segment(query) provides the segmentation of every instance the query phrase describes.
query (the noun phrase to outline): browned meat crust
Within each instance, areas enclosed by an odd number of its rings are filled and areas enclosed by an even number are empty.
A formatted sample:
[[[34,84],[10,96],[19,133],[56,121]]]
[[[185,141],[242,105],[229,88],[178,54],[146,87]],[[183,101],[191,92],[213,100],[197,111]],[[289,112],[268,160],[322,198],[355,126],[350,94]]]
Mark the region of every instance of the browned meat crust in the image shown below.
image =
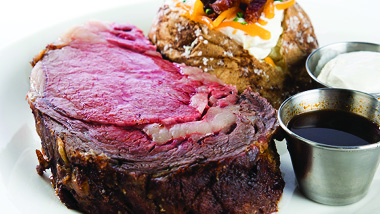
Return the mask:
[[[260,142],[261,146],[254,144],[248,145],[240,155],[213,161],[201,161],[197,164],[175,169],[167,169],[167,172],[160,174],[124,169],[124,160],[111,158],[104,154],[91,149],[91,143],[81,136],[73,135],[69,129],[38,110],[31,105],[36,121],[36,127],[42,141],[42,151],[44,158],[40,160],[39,173],[50,167],[53,177],[53,185],[58,196],[67,207],[89,213],[220,213],[271,213],[277,211],[277,203],[281,197],[284,185],[279,168],[279,157],[273,142],[268,143]],[[255,98],[246,95],[241,99],[248,104],[244,111],[255,111],[248,106],[258,102]],[[261,147],[265,144],[269,147]]]

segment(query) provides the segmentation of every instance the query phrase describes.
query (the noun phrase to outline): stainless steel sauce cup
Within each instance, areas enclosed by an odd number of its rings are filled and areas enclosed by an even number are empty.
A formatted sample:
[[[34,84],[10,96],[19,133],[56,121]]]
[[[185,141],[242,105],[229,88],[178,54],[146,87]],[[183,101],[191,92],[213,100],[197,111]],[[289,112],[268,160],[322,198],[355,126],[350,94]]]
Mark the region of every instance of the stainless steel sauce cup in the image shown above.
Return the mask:
[[[309,56],[306,61],[306,67],[307,71],[313,82],[314,86],[318,88],[322,88],[326,87],[328,88],[332,88],[332,86],[322,82],[317,78],[325,64],[337,56],[344,53],[354,52],[361,51],[365,51],[380,52],[380,44],[361,42],[338,42],[340,43],[335,43],[324,46],[312,52]],[[380,98],[380,92],[374,95]]]
[[[321,88],[300,93],[289,98],[279,107],[278,118],[280,125],[286,134],[287,147],[289,151],[298,184],[301,191],[304,195],[312,200],[323,204],[332,205],[344,205],[353,203],[363,198],[367,193],[380,161],[380,142],[362,146],[335,146],[323,144],[323,142],[314,142],[295,134],[287,128],[288,122],[295,116],[305,112],[330,109],[331,110],[341,110],[356,113],[380,125],[380,106],[378,100],[372,95],[362,92],[352,90],[329,88]]]

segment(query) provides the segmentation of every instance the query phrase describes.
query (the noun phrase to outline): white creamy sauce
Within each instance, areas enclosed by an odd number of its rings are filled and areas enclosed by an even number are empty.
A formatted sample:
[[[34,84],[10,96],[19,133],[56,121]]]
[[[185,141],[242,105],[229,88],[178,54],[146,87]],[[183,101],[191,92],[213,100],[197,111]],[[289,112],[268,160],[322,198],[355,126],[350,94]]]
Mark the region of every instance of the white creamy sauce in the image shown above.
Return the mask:
[[[30,77],[30,89],[28,92],[28,99],[32,101],[39,97],[42,97],[44,90],[45,76],[43,72],[42,65],[42,63],[37,63],[33,68]]]
[[[272,48],[275,47],[283,31],[282,25],[281,24],[283,20],[284,16],[284,10],[278,10],[275,8],[274,18],[270,19],[265,18],[265,14],[260,15],[262,19],[268,22],[266,25],[261,25],[257,22],[256,24],[263,28],[267,30],[271,33],[271,39],[267,40],[262,39],[258,36],[253,37],[246,34],[244,31],[238,30],[234,33],[235,29],[231,27],[226,27],[218,29],[219,31],[237,42],[253,56],[260,60],[262,60],[267,57],[270,53]],[[179,1],[175,0],[167,0],[164,2],[173,9],[178,9],[175,5]],[[193,6],[196,0],[187,0],[183,3]],[[245,20],[240,17],[239,22],[243,22]],[[231,20],[225,20],[228,21],[233,21]]]
[[[260,18],[268,22],[266,25],[260,25],[259,23],[255,23],[259,26],[267,30],[271,33],[271,39],[267,40],[262,39],[258,36],[253,37],[248,35],[243,31],[239,30],[234,34],[235,29],[231,27],[225,27],[218,30],[237,42],[242,45],[244,49],[248,50],[250,54],[258,59],[262,60],[267,57],[270,53],[272,48],[276,46],[279,38],[283,31],[281,24],[284,14],[284,10],[277,10],[276,8],[274,18],[270,19],[266,19],[264,13]],[[239,19],[240,22],[244,21],[244,19]]]
[[[359,51],[357,52],[352,52],[338,55],[338,56],[328,62],[323,68],[321,72],[317,77],[320,81],[329,85],[333,87],[340,88],[344,88],[358,90],[363,91],[369,93],[380,93],[380,52]]]

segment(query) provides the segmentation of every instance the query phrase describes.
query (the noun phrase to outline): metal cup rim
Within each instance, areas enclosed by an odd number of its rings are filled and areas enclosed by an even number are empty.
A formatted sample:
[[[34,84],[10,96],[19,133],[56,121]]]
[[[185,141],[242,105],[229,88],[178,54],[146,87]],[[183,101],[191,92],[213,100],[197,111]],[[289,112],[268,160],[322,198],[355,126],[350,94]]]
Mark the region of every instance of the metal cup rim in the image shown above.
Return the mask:
[[[285,132],[293,137],[314,147],[327,150],[331,150],[343,152],[351,152],[361,150],[367,150],[376,149],[380,147],[380,140],[379,142],[366,145],[356,146],[338,146],[320,143],[302,137],[298,135],[293,132],[287,127],[282,120],[281,115],[281,109],[283,109],[285,105],[293,99],[298,97],[305,96],[305,94],[315,93],[315,91],[325,90],[346,91],[358,93],[365,95],[377,100],[376,96],[373,95],[368,93],[356,90],[340,88],[320,88],[316,89],[313,89],[301,92],[290,97],[285,100],[281,105],[278,111],[277,117],[279,124],[281,127]]]
[[[316,54],[325,49],[332,48],[330,47],[337,46],[350,44],[367,45],[372,46],[376,46],[380,48],[380,44],[370,42],[354,41],[343,41],[341,42],[336,42],[328,44],[327,44],[316,49],[307,57],[305,64],[306,70],[310,78],[317,83],[324,87],[329,88],[334,88],[334,87],[319,80],[310,69],[310,62],[312,57]],[[378,93],[370,93],[372,94],[378,98],[380,98],[380,92]]]

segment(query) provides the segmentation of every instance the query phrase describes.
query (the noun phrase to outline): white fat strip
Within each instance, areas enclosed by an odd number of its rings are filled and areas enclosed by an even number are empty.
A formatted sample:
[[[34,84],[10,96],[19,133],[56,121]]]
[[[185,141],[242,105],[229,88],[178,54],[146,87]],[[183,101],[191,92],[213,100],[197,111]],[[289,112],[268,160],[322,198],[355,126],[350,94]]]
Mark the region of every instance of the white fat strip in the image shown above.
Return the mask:
[[[45,76],[43,72],[42,65],[41,63],[37,63],[33,68],[30,77],[30,89],[28,93],[28,99],[32,101],[36,98],[42,96],[44,90]]]
[[[223,82],[214,75],[206,74],[199,68],[185,66],[181,68],[181,72],[185,75],[188,75],[188,79],[195,81],[208,82],[215,82],[220,84],[224,84]]]
[[[196,121],[166,126],[157,123],[153,124],[146,125],[143,130],[150,138],[151,136],[152,141],[160,145],[164,144],[174,139],[183,138],[193,134],[197,134],[203,136],[205,136],[222,131],[226,131],[234,124],[236,120],[236,116],[233,109],[237,106],[231,106],[225,108],[215,107],[211,107],[201,121]]]
[[[198,93],[191,97],[190,104],[190,106],[197,109],[200,114],[201,112],[201,115],[208,104],[208,94],[207,92],[205,93]]]

